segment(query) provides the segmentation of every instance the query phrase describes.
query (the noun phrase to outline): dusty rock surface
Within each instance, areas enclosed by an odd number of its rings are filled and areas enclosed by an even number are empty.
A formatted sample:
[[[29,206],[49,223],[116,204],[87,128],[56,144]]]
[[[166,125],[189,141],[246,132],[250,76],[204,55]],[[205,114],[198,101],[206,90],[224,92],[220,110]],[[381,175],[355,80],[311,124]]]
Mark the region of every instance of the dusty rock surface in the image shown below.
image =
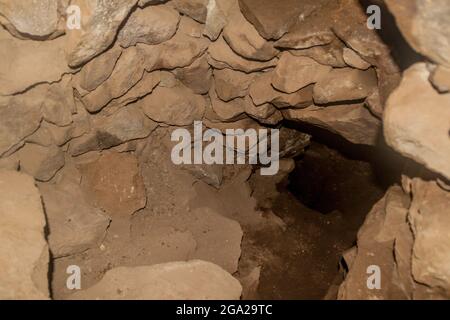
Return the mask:
[[[198,260],[194,260],[187,262],[176,262],[144,267],[122,267],[110,270],[105,275],[101,282],[94,286],[86,290],[78,292],[71,296],[72,299],[131,300],[219,300],[239,300],[242,290],[242,288],[238,281],[222,269],[214,264]]]
[[[32,177],[22,173],[0,169],[0,217],[1,223],[0,234],[3,244],[0,250],[0,263],[1,267],[0,294],[2,299],[49,299],[48,275],[49,253],[44,231],[46,222],[39,192]]]

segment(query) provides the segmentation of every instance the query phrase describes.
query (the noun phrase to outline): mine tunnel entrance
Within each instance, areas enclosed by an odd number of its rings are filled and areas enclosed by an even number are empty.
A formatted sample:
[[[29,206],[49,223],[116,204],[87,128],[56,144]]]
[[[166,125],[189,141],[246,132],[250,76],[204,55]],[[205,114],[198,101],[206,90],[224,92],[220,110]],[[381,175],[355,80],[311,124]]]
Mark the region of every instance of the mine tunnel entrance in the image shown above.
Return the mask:
[[[341,260],[342,254],[356,244],[357,233],[374,204],[382,198],[389,185],[399,181],[403,160],[380,142],[376,148],[351,144],[340,137],[317,127],[287,122],[284,126],[311,134],[311,142],[304,152],[294,158],[295,166],[288,176],[277,183],[278,196],[272,198],[271,211],[284,222],[283,230],[256,233],[248,235],[249,239],[243,239],[243,258],[245,262],[246,250],[263,250],[270,258],[266,260],[260,271],[259,285],[248,298],[277,299],[336,299],[339,286],[343,280],[347,265]]]

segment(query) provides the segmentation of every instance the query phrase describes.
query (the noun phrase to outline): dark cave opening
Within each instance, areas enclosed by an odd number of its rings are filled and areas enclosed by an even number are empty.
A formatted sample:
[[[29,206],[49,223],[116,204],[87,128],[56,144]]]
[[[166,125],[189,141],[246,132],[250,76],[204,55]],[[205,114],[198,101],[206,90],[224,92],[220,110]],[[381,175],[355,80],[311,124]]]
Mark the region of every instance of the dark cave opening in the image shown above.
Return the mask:
[[[381,138],[375,147],[352,144],[339,136],[315,126],[287,122],[283,125],[312,135],[311,143],[302,154],[295,158],[295,168],[277,187],[280,194],[273,200],[272,212],[284,221],[285,227],[283,232],[264,233],[253,235],[253,241],[259,242],[260,246],[271,253],[272,257],[262,266],[257,298],[270,299],[336,299],[337,289],[343,279],[343,270],[339,266],[342,254],[355,245],[358,231],[374,204],[381,199],[389,185],[400,182],[400,173],[404,163],[404,159],[388,148]]]

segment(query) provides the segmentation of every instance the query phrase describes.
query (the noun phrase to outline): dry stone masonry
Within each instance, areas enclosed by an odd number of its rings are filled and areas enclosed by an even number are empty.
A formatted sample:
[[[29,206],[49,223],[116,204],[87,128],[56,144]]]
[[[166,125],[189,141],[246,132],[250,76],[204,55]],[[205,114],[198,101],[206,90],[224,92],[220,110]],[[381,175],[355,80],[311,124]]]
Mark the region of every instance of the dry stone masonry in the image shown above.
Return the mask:
[[[405,158],[401,182],[390,187],[383,198],[370,211],[357,236],[356,246],[342,253],[346,278],[328,295],[340,299],[450,299],[450,47],[450,1],[384,0],[404,38],[421,58],[403,71],[396,60],[378,32],[368,28],[365,9],[358,0],[54,0],[24,1],[0,0],[0,193],[0,299],[241,299],[257,286],[261,266],[238,267],[244,253],[242,243],[244,234],[284,228],[281,219],[270,213],[270,203],[257,203],[258,194],[248,180],[268,185],[265,192],[277,194],[275,186],[293,170],[293,161],[309,144],[312,136],[283,126],[287,122],[319,128],[355,145],[374,148],[382,141]],[[259,168],[246,165],[176,165],[171,162],[171,132],[177,128],[193,129],[194,121],[202,121],[206,130],[280,128],[280,173],[271,181],[257,178]],[[66,287],[67,267],[74,264],[82,269],[82,289],[74,291]],[[371,290],[367,285],[367,269],[374,264],[382,269],[383,289]],[[66,10],[70,4],[80,9],[79,29],[68,26],[74,12]]]

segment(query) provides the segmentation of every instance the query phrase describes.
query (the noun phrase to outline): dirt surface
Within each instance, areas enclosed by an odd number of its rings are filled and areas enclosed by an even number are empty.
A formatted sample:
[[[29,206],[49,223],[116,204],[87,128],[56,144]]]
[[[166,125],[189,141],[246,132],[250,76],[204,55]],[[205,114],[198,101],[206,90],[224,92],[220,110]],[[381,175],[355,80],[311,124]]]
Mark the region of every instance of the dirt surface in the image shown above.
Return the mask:
[[[258,289],[253,297],[265,299],[323,299],[331,285],[339,281],[338,263],[343,251],[353,246],[357,232],[371,206],[383,196],[383,190],[375,184],[372,169],[368,162],[347,159],[339,153],[322,145],[313,143],[302,157],[296,159],[296,169],[289,175],[289,182],[279,185],[280,193],[274,202],[272,210],[285,224],[284,230],[274,230],[270,233],[265,230],[249,233],[243,238],[241,264],[246,264],[245,260],[260,259],[262,265]],[[294,194],[288,190],[296,190]]]

